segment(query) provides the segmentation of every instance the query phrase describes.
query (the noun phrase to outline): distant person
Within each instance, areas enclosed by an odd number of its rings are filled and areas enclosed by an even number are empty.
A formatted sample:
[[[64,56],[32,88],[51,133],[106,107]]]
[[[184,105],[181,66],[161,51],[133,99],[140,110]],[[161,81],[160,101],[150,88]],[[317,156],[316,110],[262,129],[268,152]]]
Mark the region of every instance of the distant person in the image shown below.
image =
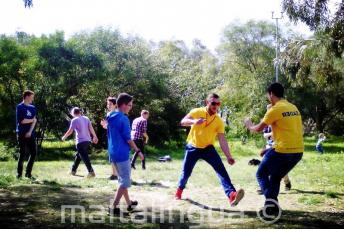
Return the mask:
[[[95,173],[92,167],[91,162],[88,155],[90,150],[91,142],[91,134],[92,136],[92,142],[97,145],[98,139],[91,123],[88,117],[82,115],[80,108],[74,107],[71,112],[72,118],[69,128],[62,138],[63,141],[71,135],[75,130],[76,134],[75,136],[76,146],[77,151],[70,173],[72,175],[76,175],[77,170],[81,160],[84,162],[87,168],[88,172],[87,178],[91,178],[95,177]]]
[[[114,198],[113,202],[109,208],[109,215],[119,215],[120,211],[119,204],[123,195],[128,206],[127,209],[128,211],[132,211],[134,206],[135,206],[139,203],[136,201],[132,201],[129,196],[128,189],[131,185],[131,166],[129,158],[130,148],[133,148],[137,154],[140,150],[131,139],[131,135],[130,122],[126,114],[132,109],[133,101],[133,97],[126,93],[122,93],[118,95],[116,103],[118,108],[117,111],[111,112],[108,117],[107,122],[108,144],[108,150],[110,158],[110,162],[114,164],[116,168],[118,176],[119,187],[116,192]]]
[[[28,162],[26,169],[25,177],[29,178],[33,178],[32,175],[32,170],[36,155],[37,151],[36,147],[36,143],[35,126],[37,122],[36,116],[37,112],[35,107],[32,103],[34,99],[34,92],[29,90],[25,90],[23,94],[23,101],[16,106],[16,132],[20,150],[19,151],[19,156],[17,168],[17,178],[19,179],[22,177],[23,165],[26,153],[28,152],[30,156]]]
[[[315,148],[318,153],[323,154],[324,152],[322,145],[322,143],[326,140],[326,136],[322,133],[320,133],[318,137],[318,142],[317,140],[316,146]]]
[[[302,158],[304,149],[302,121],[300,113],[296,106],[284,99],[284,87],[279,83],[272,83],[267,89],[267,96],[272,105],[272,107],[268,110],[260,123],[256,125],[253,124],[250,119],[245,119],[245,126],[252,132],[260,132],[267,126],[271,125],[272,129],[274,144],[265,154],[260,164],[256,174],[258,182],[266,200],[262,210],[264,215],[277,216],[281,210],[278,203],[278,197],[281,179],[290,171],[294,168],[294,167]]]
[[[192,126],[187,139],[188,141],[186,147],[182,170],[181,175],[179,179],[178,186],[175,196],[176,200],[181,199],[183,191],[191,174],[194,167],[199,159],[202,159],[212,166],[216,172],[231,206],[237,205],[244,195],[244,190],[242,189],[236,190],[232,183],[224,165],[214,146],[215,138],[217,135],[220,146],[225,155],[229,165],[233,165],[235,161],[232,156],[225,135],[225,129],[223,121],[217,112],[221,104],[219,96],[214,93],[210,93],[206,99],[206,107],[192,109],[181,121],[181,126]]]
[[[102,127],[105,129],[107,129],[108,122],[107,121],[108,118],[111,113],[111,112],[115,112],[117,108],[116,103],[116,98],[114,97],[108,97],[107,100],[107,108],[108,112],[106,116],[106,119],[102,119],[101,122]],[[118,178],[116,169],[114,163],[111,162],[112,170],[112,174],[109,178],[109,180],[117,180]],[[109,157],[110,161],[111,161],[110,155]]]
[[[135,119],[134,120],[132,124],[131,137],[131,138],[135,143],[140,150],[143,155],[143,158],[141,154],[140,157],[144,159],[141,159],[142,169],[145,170],[146,168],[145,163],[145,159],[144,147],[148,142],[149,136],[148,138],[147,131],[147,121],[149,117],[149,113],[146,109],[141,111],[141,116]],[[134,153],[131,163],[131,167],[136,170],[135,166],[135,162],[137,158],[138,154]]]

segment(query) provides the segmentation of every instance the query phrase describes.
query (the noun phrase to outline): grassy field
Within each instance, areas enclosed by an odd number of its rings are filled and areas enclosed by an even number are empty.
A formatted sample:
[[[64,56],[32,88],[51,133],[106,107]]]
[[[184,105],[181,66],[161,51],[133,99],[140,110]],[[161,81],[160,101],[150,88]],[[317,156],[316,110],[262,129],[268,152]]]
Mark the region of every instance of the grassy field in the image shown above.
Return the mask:
[[[275,224],[268,224],[260,220],[257,216],[257,211],[263,204],[265,198],[255,193],[258,187],[255,177],[256,167],[248,165],[248,161],[253,158],[258,158],[256,153],[261,146],[252,140],[243,146],[239,140],[229,139],[233,155],[236,159],[236,164],[232,166],[225,165],[234,185],[245,189],[246,195],[240,204],[234,208],[230,207],[214,171],[204,161],[200,161],[196,166],[184,192],[183,199],[179,201],[174,200],[174,194],[182,165],[183,147],[178,148],[174,146],[164,149],[148,148],[147,170],[143,171],[137,163],[137,169],[132,171],[133,183],[129,194],[140,203],[138,207],[133,213],[124,212],[122,217],[109,217],[106,213],[107,208],[118,185],[116,181],[110,181],[106,178],[110,175],[111,168],[107,161],[106,151],[93,151],[91,157],[97,177],[93,179],[84,178],[87,173],[85,166],[81,163],[76,177],[68,175],[74,152],[72,141],[64,143],[58,142],[44,142],[43,149],[34,166],[33,174],[38,180],[32,181],[27,179],[15,180],[16,164],[15,160],[0,162],[0,224],[2,228],[38,228],[49,227],[60,228],[69,227],[92,228],[190,228],[308,228],[343,228],[344,224],[344,138],[328,138],[324,145],[325,154],[319,156],[314,150],[314,138],[305,138],[305,153],[302,160],[293,171],[289,174],[292,182],[292,190],[287,193],[281,183],[280,203],[283,210],[281,218]],[[155,159],[166,154],[172,155],[172,162],[160,163]],[[74,215],[67,205],[75,205],[79,207]]]

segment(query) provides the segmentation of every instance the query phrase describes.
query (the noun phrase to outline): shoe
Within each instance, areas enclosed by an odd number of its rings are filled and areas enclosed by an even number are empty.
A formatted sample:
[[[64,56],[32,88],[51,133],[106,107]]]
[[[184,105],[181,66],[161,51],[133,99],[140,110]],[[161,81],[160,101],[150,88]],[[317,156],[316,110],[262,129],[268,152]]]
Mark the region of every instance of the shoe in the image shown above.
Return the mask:
[[[276,219],[276,217],[280,216],[281,212],[282,214],[282,209],[278,206],[274,204],[273,205],[265,206],[259,210],[258,215],[258,216],[267,221],[272,221]]]
[[[96,176],[94,172],[89,172],[87,176],[87,178],[94,178]]]
[[[76,171],[71,171],[70,170],[69,175],[75,176],[76,175]]]
[[[116,216],[120,215],[120,211],[121,212],[119,208],[110,208],[109,206],[108,213],[110,216]]]
[[[244,191],[243,189],[239,189],[238,191],[231,192],[229,196],[229,201],[231,206],[233,207],[237,205],[241,200],[244,196]]]
[[[175,198],[176,200],[180,200],[182,197],[182,195],[183,189],[178,188],[175,194]]]
[[[109,178],[109,180],[118,180],[118,176],[114,175],[111,175]]]
[[[285,186],[285,191],[290,191],[291,189],[291,183],[289,182],[290,183],[286,183]]]
[[[258,189],[257,192],[258,195],[263,195],[263,193],[261,189]]]
[[[131,164],[131,168],[135,170],[136,170],[136,168],[134,164]]]
[[[22,177],[22,175],[17,174],[16,177],[17,179],[21,179]]]
[[[127,207],[127,211],[130,212],[134,210],[133,206],[134,207],[136,207],[138,205],[138,201],[131,201],[131,204]]]

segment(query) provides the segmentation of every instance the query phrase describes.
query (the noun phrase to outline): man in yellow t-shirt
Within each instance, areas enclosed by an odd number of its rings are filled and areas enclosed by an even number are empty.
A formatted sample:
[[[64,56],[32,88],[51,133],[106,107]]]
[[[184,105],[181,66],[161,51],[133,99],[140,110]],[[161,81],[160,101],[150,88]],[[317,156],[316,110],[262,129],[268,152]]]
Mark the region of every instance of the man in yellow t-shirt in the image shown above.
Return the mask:
[[[300,161],[303,155],[304,148],[303,139],[303,132],[302,121],[300,113],[296,106],[284,99],[284,89],[282,85],[278,83],[272,83],[267,90],[267,96],[272,105],[272,107],[268,110],[260,123],[254,126],[250,119],[245,119],[245,124],[247,128],[253,132],[260,132],[269,125],[271,125],[274,142],[274,144],[271,149],[267,150],[263,159],[259,166],[256,176],[257,180],[266,199],[264,207],[265,212],[269,215],[275,215],[280,213],[280,210],[278,202],[278,197],[281,179]]]
[[[187,139],[186,149],[181,176],[180,177],[177,190],[175,195],[176,199],[181,199],[182,193],[196,163],[199,159],[203,159],[214,168],[219,178],[231,206],[237,205],[244,195],[244,190],[240,188],[237,192],[232,184],[229,176],[221,159],[214,146],[215,137],[217,136],[222,150],[227,158],[227,162],[231,165],[235,163],[233,157],[231,156],[228,144],[224,134],[224,124],[222,119],[217,113],[218,109],[220,106],[220,99],[218,95],[214,93],[208,95],[206,102],[206,107],[198,108],[192,110],[182,119],[181,124],[183,126],[191,126],[191,129]]]

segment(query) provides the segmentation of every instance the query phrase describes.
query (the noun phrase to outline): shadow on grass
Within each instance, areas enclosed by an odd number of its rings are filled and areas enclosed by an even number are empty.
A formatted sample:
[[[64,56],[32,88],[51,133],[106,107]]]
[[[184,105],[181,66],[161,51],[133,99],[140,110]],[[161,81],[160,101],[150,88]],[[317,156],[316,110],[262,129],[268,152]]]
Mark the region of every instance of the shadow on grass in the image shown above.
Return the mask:
[[[270,228],[279,228],[281,227],[290,228],[343,228],[344,224],[344,212],[331,212],[319,211],[313,212],[299,211],[283,210],[282,213],[281,218],[272,224],[268,224],[260,220],[256,211],[252,211],[230,210],[224,209],[211,207],[198,202],[188,198],[184,200],[191,204],[203,209],[216,212],[222,212],[230,214],[234,214],[238,215],[243,214],[245,218],[252,218],[257,220],[247,222],[241,226],[247,227],[251,227],[255,228],[264,226],[268,226]]]
[[[124,209],[121,217],[111,217],[107,215],[107,207],[109,204],[109,196],[98,193],[86,193],[73,189],[65,189],[56,182],[51,182],[47,181],[40,185],[35,184],[15,186],[5,189],[0,190],[0,201],[1,205],[0,212],[0,222],[1,228],[64,228],[68,227],[79,228],[146,228],[150,227],[159,228],[188,228],[199,225],[190,221],[187,214],[178,210],[165,210],[149,208],[138,209],[131,213],[127,213]],[[63,205],[76,206],[74,214],[68,206],[66,211],[62,211]],[[85,212],[80,210],[85,208]]]
[[[154,181],[148,182],[144,182],[146,183],[140,182],[132,181],[132,185],[135,186],[140,186],[142,187],[147,186],[151,187],[164,188],[168,188],[170,187],[162,184],[162,183]]]

